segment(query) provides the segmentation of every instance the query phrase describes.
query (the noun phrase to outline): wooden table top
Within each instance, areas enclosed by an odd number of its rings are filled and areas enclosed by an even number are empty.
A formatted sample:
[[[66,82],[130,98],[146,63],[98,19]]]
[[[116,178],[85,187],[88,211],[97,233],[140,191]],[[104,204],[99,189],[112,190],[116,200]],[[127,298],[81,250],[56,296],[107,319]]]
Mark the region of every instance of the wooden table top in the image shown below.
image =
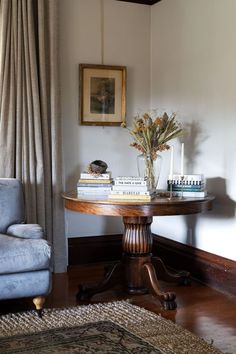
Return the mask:
[[[215,196],[209,195],[203,198],[196,198],[184,197],[183,199],[179,197],[174,197],[171,199],[164,197],[157,196],[150,201],[114,200],[107,199],[107,196],[78,196],[76,191],[72,191],[61,194],[64,200],[65,208],[70,210],[88,214],[111,216],[153,216],[176,215],[185,215],[199,213],[212,209],[212,203]]]

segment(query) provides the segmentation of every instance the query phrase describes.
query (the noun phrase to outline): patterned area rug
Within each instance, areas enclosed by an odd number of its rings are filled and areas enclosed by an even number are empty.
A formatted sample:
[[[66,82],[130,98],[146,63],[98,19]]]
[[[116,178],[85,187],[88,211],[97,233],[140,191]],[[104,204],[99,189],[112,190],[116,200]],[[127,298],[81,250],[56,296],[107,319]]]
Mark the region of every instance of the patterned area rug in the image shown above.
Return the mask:
[[[163,353],[140,338],[134,335],[123,328],[112,322],[104,321],[99,322],[87,324],[70,328],[51,329],[50,330],[23,336],[21,335],[3,338],[0,342],[0,353],[9,354],[23,353],[38,354],[49,354],[86,353],[101,353],[106,354],[110,353],[123,354],[127,353],[134,354],[161,354]]]
[[[131,304],[125,301],[89,305],[63,309],[45,309],[44,314],[41,320],[34,311],[30,311],[16,314],[11,314],[0,317],[0,354],[15,354],[19,353],[30,354],[62,353],[71,354],[77,353],[84,354],[96,353],[100,354],[123,354],[127,353],[142,354],[180,354],[184,353],[199,354],[219,354],[221,352],[193,334],[172,322],[144,309]]]

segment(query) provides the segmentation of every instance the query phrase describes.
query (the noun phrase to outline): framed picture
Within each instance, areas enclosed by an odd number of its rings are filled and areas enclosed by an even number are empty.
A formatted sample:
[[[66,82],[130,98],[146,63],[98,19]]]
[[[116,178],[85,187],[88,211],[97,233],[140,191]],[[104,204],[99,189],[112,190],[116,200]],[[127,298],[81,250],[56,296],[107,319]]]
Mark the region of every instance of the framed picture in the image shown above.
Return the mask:
[[[82,125],[120,126],[123,123],[125,123],[126,107],[126,67],[122,66],[94,65],[92,64],[79,64],[80,84],[80,121]]]

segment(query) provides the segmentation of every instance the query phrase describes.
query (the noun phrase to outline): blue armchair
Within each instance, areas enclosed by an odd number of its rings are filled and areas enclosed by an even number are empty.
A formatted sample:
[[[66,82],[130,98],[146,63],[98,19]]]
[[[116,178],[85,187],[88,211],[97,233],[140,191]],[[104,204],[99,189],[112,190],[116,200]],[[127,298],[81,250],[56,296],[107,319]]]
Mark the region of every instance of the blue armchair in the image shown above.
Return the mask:
[[[0,300],[21,298],[26,297],[32,297],[37,311],[40,317],[42,314],[42,310],[46,295],[48,295],[51,289],[51,273],[50,269],[51,257],[51,248],[45,239],[43,239],[44,234],[42,228],[37,224],[25,224],[24,207],[22,184],[19,180],[12,178],[0,178]]]

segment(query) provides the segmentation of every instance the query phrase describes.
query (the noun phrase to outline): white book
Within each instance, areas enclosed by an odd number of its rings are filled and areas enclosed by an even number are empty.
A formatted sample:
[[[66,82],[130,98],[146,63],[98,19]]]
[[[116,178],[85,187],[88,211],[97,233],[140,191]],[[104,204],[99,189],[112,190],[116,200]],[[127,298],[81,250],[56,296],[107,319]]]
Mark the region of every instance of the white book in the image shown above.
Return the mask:
[[[149,186],[145,185],[144,186],[128,185],[114,185],[112,188],[112,190],[117,191],[115,190],[120,191],[139,191],[141,192],[150,190]]]
[[[117,190],[113,190],[109,193],[112,195],[135,195],[144,196],[149,195],[147,196],[154,195],[156,191],[157,190],[145,191],[134,191],[126,190],[128,191]]]
[[[103,195],[107,195],[111,193],[111,191],[78,191],[77,189],[77,195],[83,195],[87,196],[85,195],[89,196],[96,195],[96,196]]]
[[[147,177],[131,176],[119,176],[114,179],[116,181],[120,180],[123,181],[131,180],[129,181],[146,181],[147,179]]]
[[[183,184],[185,186],[204,186],[205,184],[205,182],[203,181],[195,181],[179,180],[172,180],[171,183],[172,185],[177,186],[181,186]],[[170,180],[168,180],[169,185],[170,184]]]
[[[203,198],[207,196],[207,191],[201,191],[197,192],[199,191],[194,192],[188,191],[184,191],[183,193],[183,197],[190,197],[195,198],[200,197],[198,198]],[[182,196],[182,192],[178,192],[174,191],[173,194],[174,196],[178,196],[180,197]]]
[[[169,185],[180,187],[183,185],[184,186],[191,188],[193,188],[197,186],[200,188],[204,188],[205,184],[205,182],[203,181],[190,181],[182,180],[184,181],[178,180],[168,180],[167,183]]]
[[[183,177],[183,181],[187,181],[191,182],[196,181],[204,181],[204,175],[202,174],[187,174],[183,176],[182,176],[179,174],[173,174],[171,179],[171,176],[170,175],[168,179],[174,181],[180,181],[181,183],[182,179],[181,177]]]
[[[106,173],[98,174],[93,174],[86,172],[84,172],[80,173],[80,179],[111,179],[111,171],[107,171]]]
[[[87,178],[89,179],[79,179],[77,183],[77,184],[84,183],[90,184],[92,183],[96,183],[97,185],[102,184],[111,184],[113,182],[112,179],[101,179],[97,178],[93,179],[91,178]]]
[[[77,189],[77,191],[95,192],[99,192],[97,193],[104,191],[111,191],[112,187],[84,187],[78,186]]]
[[[127,186],[125,185],[130,186],[147,186],[148,184],[148,180],[116,180],[115,178],[114,183],[115,185],[120,186],[118,185],[124,186],[122,185]]]
[[[145,195],[119,195],[109,194],[108,197],[108,199],[129,201],[149,201],[155,196]]]

